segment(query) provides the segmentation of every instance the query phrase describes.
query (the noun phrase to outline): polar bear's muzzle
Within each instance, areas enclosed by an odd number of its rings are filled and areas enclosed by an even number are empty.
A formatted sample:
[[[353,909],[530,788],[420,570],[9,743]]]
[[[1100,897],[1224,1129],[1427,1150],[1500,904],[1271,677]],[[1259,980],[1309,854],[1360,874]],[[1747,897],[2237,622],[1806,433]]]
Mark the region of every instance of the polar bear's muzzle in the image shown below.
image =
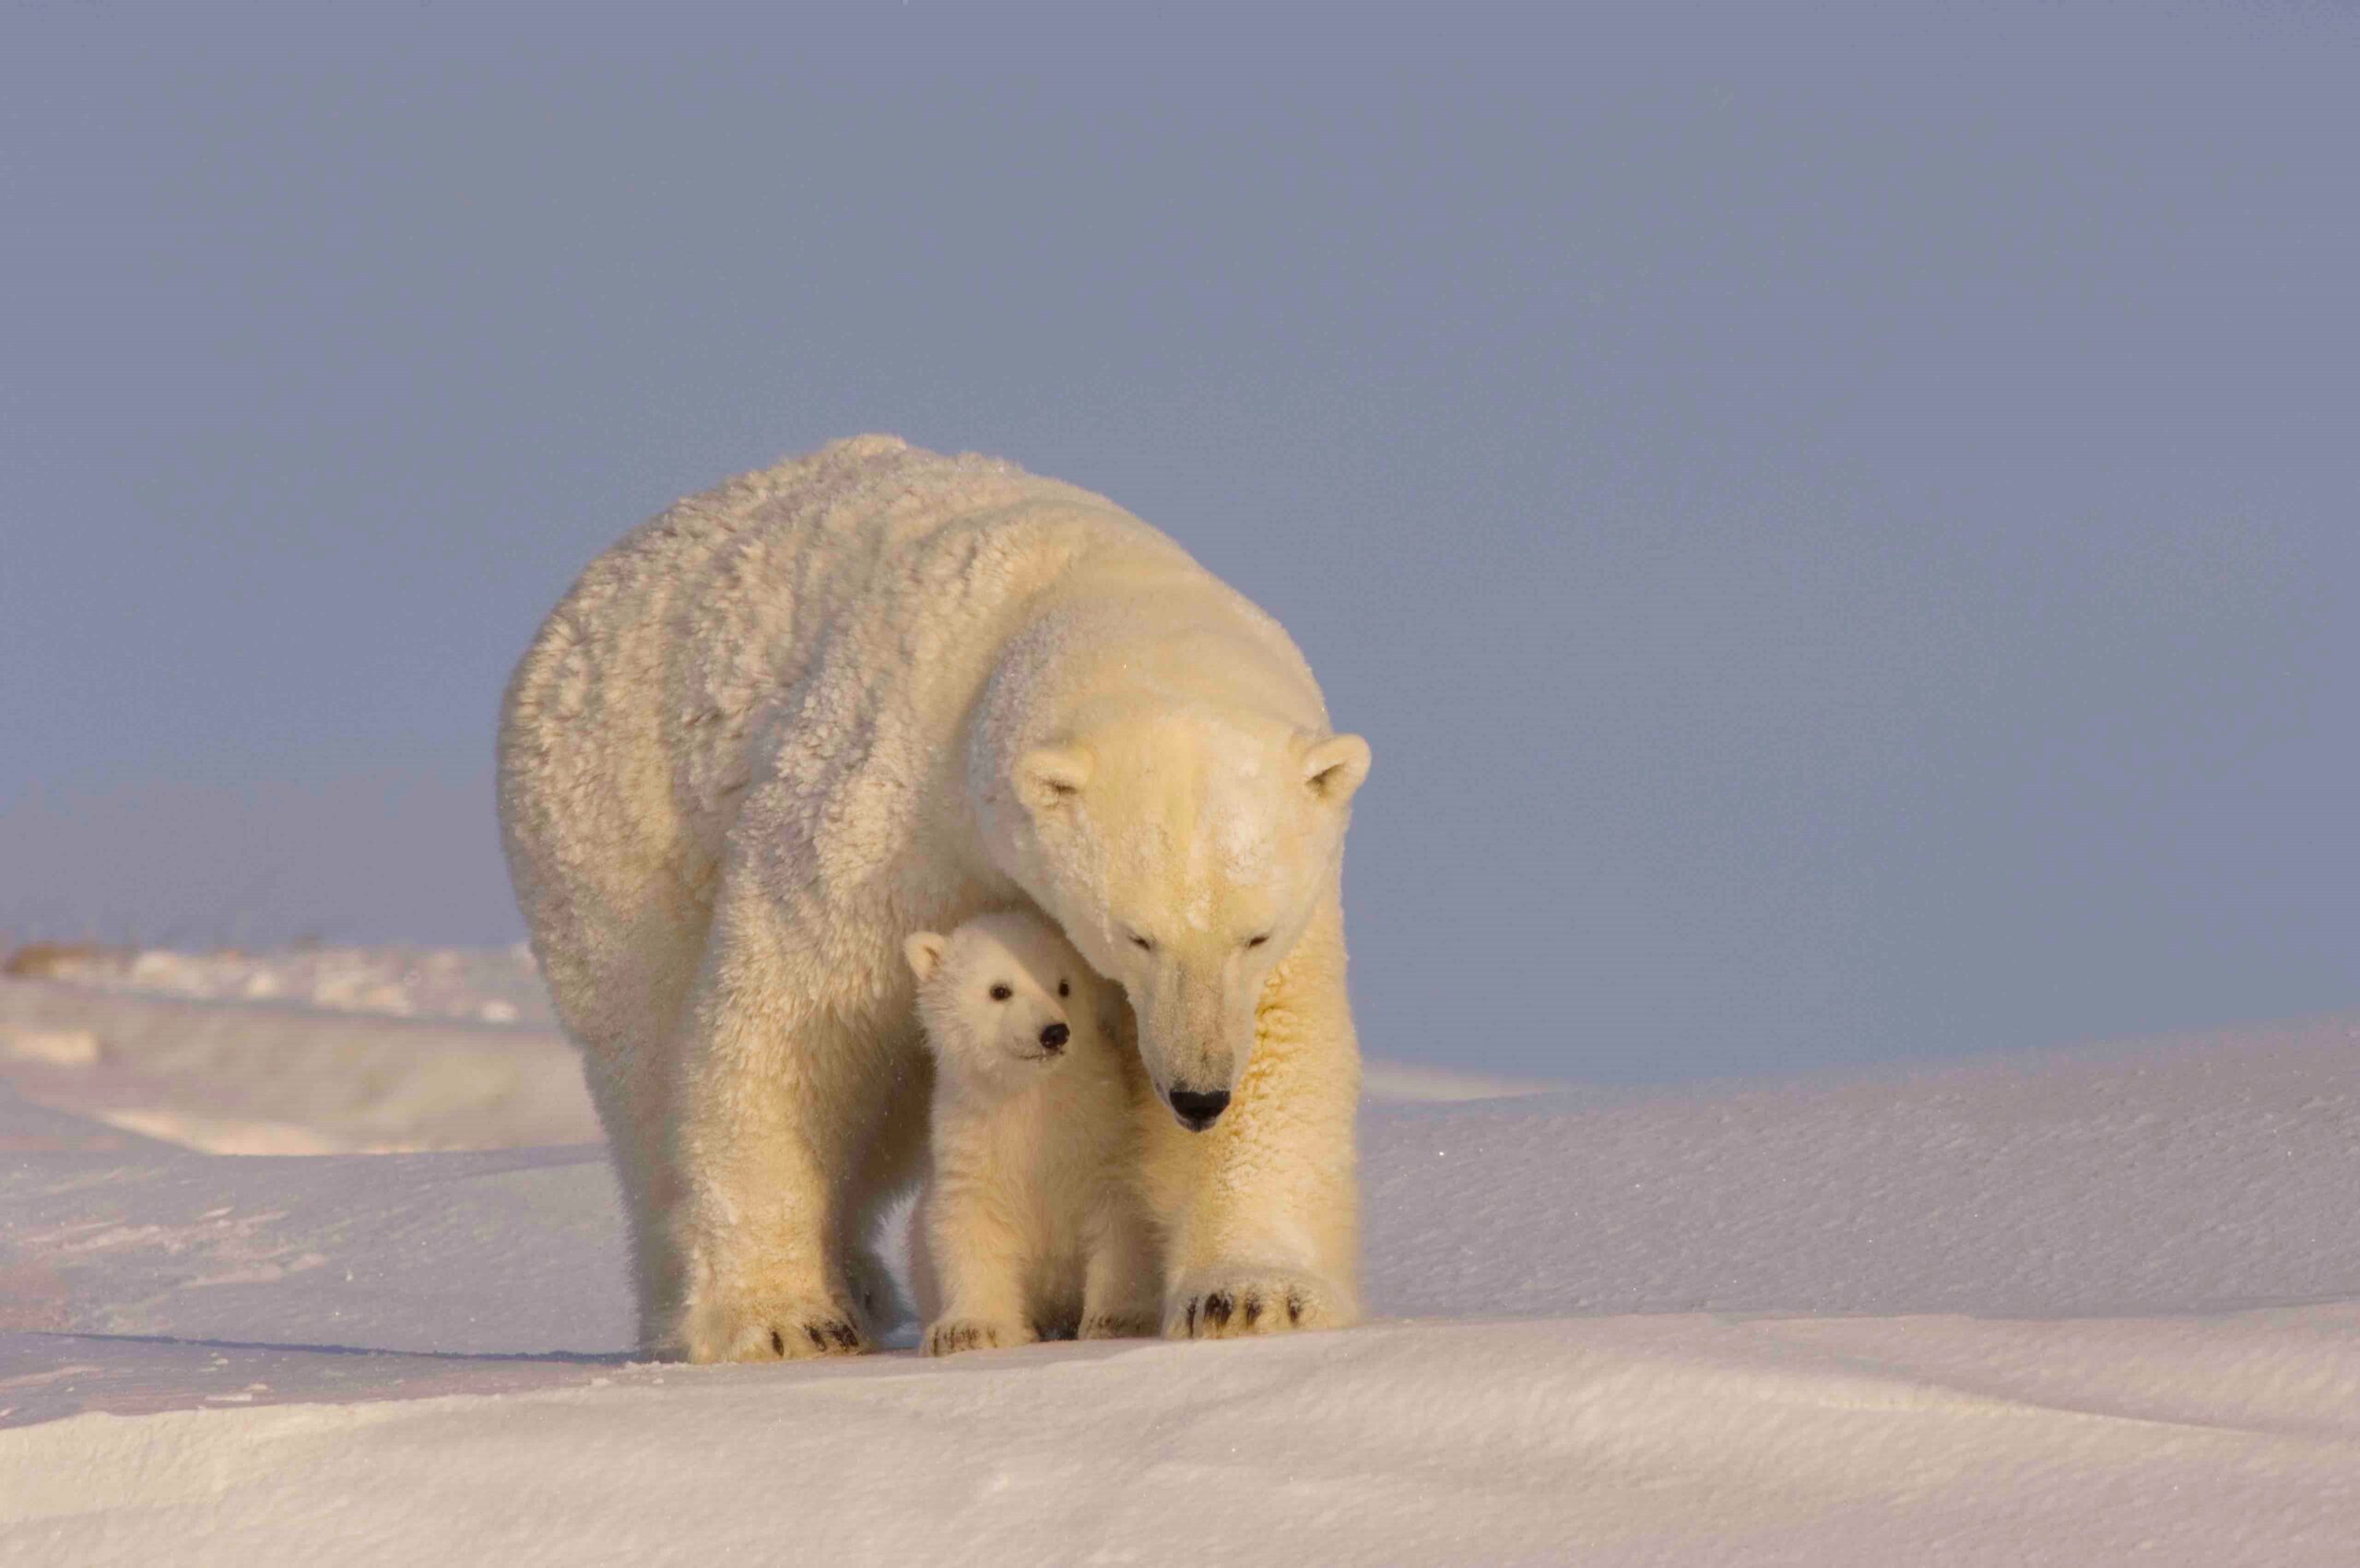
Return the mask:
[[[1243,987],[1225,986],[1222,976],[1203,977],[1174,964],[1131,993],[1139,1022],[1139,1055],[1156,1091],[1185,1128],[1201,1132],[1215,1124],[1227,1109],[1254,1043],[1254,996]]]

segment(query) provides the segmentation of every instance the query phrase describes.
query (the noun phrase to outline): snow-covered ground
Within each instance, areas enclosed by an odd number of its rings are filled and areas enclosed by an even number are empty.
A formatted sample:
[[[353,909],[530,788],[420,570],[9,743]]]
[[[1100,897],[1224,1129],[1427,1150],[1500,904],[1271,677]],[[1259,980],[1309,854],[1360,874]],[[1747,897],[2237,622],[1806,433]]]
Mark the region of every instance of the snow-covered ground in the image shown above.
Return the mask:
[[[309,946],[251,953],[231,949],[195,952],[169,949],[32,944],[11,961],[41,977],[111,992],[207,1000],[276,1002],[375,1015],[549,1026],[554,1020],[536,965],[524,944],[503,949],[426,949]]]
[[[1655,1091],[1524,1092],[1429,1072],[1380,1073],[1363,1125],[1372,1326],[1344,1333],[1227,1344],[1091,1343],[924,1362],[905,1350],[825,1364],[702,1369],[631,1363],[617,1206],[571,1064],[512,956],[358,955],[351,966],[196,960],[0,988],[0,1562],[1328,1562],[2351,1564],[2360,1515],[2360,1018],[1990,1058],[1944,1067]],[[339,1002],[305,974],[414,973],[396,1006],[367,978]],[[231,1158],[242,1146],[314,1158]]]

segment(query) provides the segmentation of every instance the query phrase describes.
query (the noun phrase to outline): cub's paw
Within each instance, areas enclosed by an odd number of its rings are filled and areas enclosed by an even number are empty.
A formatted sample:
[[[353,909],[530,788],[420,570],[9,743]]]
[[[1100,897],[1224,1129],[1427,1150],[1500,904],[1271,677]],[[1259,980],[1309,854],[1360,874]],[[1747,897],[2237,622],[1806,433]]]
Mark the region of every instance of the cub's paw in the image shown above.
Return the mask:
[[[762,1362],[864,1353],[870,1347],[856,1316],[846,1303],[824,1297],[808,1296],[692,1303],[685,1315],[678,1340],[688,1360],[695,1362]]]
[[[1155,1337],[1160,1331],[1159,1316],[1152,1307],[1126,1310],[1101,1310],[1086,1315],[1080,1327],[1079,1338],[1094,1339]]]
[[[1168,1297],[1162,1325],[1164,1337],[1177,1338],[1221,1338],[1346,1326],[1358,1319],[1349,1296],[1312,1274],[1284,1269],[1215,1268],[1185,1278]]]
[[[1037,1337],[1032,1327],[1019,1322],[944,1316],[928,1326],[922,1344],[923,1353],[928,1356],[942,1356],[971,1350],[1013,1347],[1034,1342]]]

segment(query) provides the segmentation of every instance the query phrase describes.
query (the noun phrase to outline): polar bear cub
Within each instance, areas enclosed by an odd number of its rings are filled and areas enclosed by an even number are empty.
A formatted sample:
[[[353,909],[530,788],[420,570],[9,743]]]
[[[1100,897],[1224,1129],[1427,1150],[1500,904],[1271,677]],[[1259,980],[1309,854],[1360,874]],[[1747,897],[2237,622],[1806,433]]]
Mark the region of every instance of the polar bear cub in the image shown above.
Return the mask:
[[[1154,1334],[1161,1315],[1157,1253],[1141,1191],[1139,1125],[1146,1087],[1123,1035],[1123,1001],[1044,915],[1023,909],[979,916],[947,935],[923,931],[906,938],[905,955],[918,980],[918,1013],[936,1065],[929,1167],[912,1234],[914,1279],[929,1356],[1075,1335],[1087,1338]]]

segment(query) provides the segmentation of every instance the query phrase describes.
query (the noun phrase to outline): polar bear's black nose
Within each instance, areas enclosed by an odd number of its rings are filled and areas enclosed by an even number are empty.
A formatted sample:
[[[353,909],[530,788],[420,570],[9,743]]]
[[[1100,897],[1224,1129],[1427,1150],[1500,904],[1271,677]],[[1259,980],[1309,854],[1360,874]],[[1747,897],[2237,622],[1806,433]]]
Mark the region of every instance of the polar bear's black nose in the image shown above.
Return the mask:
[[[1051,1023],[1043,1029],[1039,1037],[1040,1043],[1046,1051],[1053,1053],[1062,1050],[1069,1039],[1069,1028],[1064,1021]]]
[[[1202,1130],[1213,1124],[1225,1110],[1232,1098],[1227,1091],[1196,1091],[1175,1089],[1169,1093],[1168,1100],[1176,1115],[1191,1130]]]

